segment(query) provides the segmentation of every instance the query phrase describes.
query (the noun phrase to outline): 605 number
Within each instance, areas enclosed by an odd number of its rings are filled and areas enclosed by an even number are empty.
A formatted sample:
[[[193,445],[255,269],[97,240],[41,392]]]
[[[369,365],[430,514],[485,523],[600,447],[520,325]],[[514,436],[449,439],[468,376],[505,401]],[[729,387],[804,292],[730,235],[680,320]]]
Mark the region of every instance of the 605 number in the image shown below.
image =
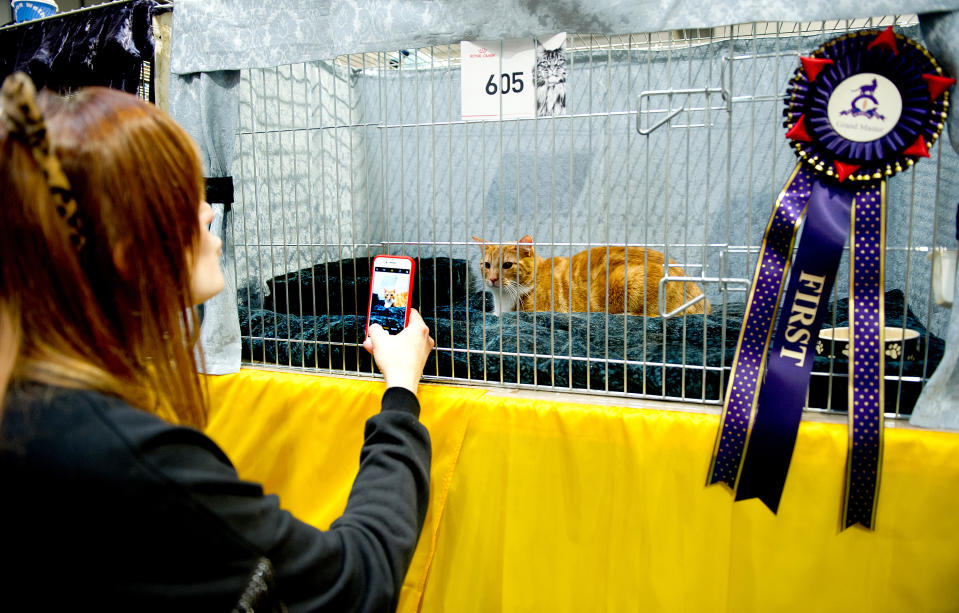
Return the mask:
[[[495,80],[497,75],[491,74],[484,89],[488,95],[495,95],[501,91],[503,94],[514,93],[520,93],[524,87],[524,82],[522,78],[524,73],[520,72],[506,73],[501,74],[499,85]]]

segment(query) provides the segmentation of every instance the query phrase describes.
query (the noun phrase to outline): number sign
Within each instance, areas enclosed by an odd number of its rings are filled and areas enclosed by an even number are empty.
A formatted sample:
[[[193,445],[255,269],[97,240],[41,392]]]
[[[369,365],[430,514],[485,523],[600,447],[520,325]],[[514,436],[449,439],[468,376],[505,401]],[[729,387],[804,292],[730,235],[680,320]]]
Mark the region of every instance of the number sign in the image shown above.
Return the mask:
[[[462,118],[468,121],[491,120],[509,118],[533,118],[535,114],[535,90],[531,74],[535,58],[532,38],[497,41],[461,41],[462,86],[461,90]]]

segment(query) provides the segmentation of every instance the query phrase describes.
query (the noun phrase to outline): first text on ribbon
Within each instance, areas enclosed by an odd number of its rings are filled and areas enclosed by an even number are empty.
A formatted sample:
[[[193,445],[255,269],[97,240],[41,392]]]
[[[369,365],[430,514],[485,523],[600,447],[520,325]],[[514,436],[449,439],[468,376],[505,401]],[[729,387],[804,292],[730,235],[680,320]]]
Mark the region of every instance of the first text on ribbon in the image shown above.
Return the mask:
[[[790,307],[788,325],[785,334],[785,341],[780,350],[780,356],[796,360],[795,366],[801,368],[804,363],[808,343],[813,333],[811,327],[815,319],[822,293],[823,286],[825,282],[825,276],[818,276],[802,271],[798,281],[802,291],[797,291],[795,297]]]

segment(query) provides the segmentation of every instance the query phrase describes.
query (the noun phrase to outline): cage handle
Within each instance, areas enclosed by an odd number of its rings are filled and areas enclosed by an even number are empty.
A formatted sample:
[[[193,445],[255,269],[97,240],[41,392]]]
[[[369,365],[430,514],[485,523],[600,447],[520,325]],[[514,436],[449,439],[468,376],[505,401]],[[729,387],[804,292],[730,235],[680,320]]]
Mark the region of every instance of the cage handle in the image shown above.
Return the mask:
[[[666,312],[666,294],[665,283],[673,281],[683,282],[716,283],[720,283],[720,291],[724,294],[732,290],[729,285],[740,285],[743,289],[734,291],[748,291],[751,281],[750,279],[729,277],[726,276],[727,264],[727,256],[726,251],[719,251],[720,277],[692,276],[675,276],[665,275],[658,281],[658,310],[660,318],[667,319],[677,316],[696,303],[706,299],[705,292],[699,296],[679,306],[671,311]]]
[[[707,98],[707,109],[708,107],[708,99],[711,94],[721,94],[725,97],[726,93],[723,88],[693,88],[691,89],[649,90],[641,92],[637,99],[637,108],[636,129],[640,135],[646,136],[667,123],[673,118],[685,110],[690,95],[695,94],[704,94]],[[670,110],[668,115],[647,129],[642,128],[641,122],[643,103],[643,98],[666,95],[671,99],[675,95],[685,95],[685,100],[682,106],[677,109]]]

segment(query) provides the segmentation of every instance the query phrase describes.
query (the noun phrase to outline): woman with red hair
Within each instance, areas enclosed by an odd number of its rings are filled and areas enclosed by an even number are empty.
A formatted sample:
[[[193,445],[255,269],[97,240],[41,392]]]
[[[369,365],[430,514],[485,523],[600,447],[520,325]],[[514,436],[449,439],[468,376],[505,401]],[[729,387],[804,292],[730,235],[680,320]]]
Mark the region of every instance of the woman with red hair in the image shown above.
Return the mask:
[[[380,413],[368,419],[359,470],[344,514],[325,532],[294,519],[256,484],[240,480],[224,453],[199,430],[206,422],[207,400],[196,365],[196,306],[223,289],[218,240],[207,229],[213,213],[205,202],[202,172],[195,144],[177,124],[152,105],[117,90],[89,87],[66,100],[46,93],[36,96],[28,77],[16,73],[3,84],[0,129],[0,313],[8,320],[0,325],[8,349],[17,346],[0,426],[0,514],[3,588],[0,600],[6,610],[63,610],[76,607],[124,611],[313,610],[365,611],[394,609],[425,515],[428,501],[430,450],[429,435],[418,419],[417,385],[433,342],[422,319],[414,311],[409,328],[394,337],[374,326],[366,343],[388,384]]]

